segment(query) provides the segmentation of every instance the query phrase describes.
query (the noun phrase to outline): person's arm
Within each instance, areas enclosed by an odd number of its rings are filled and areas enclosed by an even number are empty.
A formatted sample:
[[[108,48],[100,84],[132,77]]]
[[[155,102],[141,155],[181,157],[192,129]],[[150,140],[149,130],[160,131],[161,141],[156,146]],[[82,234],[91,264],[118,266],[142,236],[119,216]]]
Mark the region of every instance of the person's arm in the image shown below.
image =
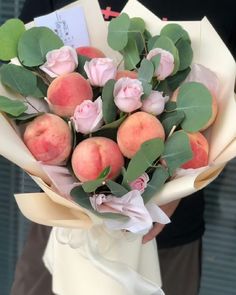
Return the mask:
[[[160,232],[164,229],[165,225],[159,223],[155,223],[152,229],[144,236],[142,241],[143,243],[144,244],[155,238]],[[173,201],[167,204],[160,206],[161,209],[166,213],[168,217],[171,217],[172,215],[176,209],[180,201],[180,199]]]

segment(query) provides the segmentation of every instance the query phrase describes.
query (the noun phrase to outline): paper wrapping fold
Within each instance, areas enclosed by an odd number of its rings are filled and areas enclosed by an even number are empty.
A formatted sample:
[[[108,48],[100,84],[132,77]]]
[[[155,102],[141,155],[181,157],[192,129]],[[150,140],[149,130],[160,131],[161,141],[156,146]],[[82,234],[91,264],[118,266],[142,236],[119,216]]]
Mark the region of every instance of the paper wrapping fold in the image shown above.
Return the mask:
[[[196,173],[173,180],[167,183],[162,191],[154,197],[155,201],[159,204],[163,204],[175,199],[181,198],[190,194],[197,190],[202,188],[215,179],[228,161],[236,156],[236,126],[235,122],[236,106],[234,95],[234,87],[236,68],[233,58],[228,50],[220,38],[206,18],[201,21],[192,22],[175,22],[182,25],[188,32],[191,38],[194,52],[194,61],[202,64],[208,67],[216,73],[220,80],[220,92],[217,98],[219,103],[219,114],[216,121],[208,134],[208,139],[210,143],[210,167],[206,167],[203,171],[196,171]],[[36,182],[41,183],[41,187],[52,201],[60,204],[62,201],[62,197],[52,191],[43,181],[48,182],[46,176],[42,171],[12,127],[2,114],[0,114],[0,135],[1,133],[0,154],[7,158],[21,167],[31,174],[38,177]],[[107,26],[102,19],[97,1],[95,0],[90,1],[82,0],[74,3],[71,5],[83,5],[88,23],[88,27],[92,40],[92,45],[99,47],[112,57],[117,57],[116,53],[108,48],[106,42],[107,30]],[[131,16],[142,16],[147,22],[147,26],[151,33],[157,34],[167,22],[163,22],[137,1],[135,0],[129,0],[124,10],[127,13]],[[93,215],[74,203],[70,203],[80,212],[83,210],[93,221],[98,222],[98,218],[93,219]],[[17,198],[19,206],[22,198]],[[70,206],[68,201],[67,205],[63,204],[63,206]],[[71,221],[71,227],[75,223]],[[38,202],[39,198],[34,201]],[[69,221],[66,226],[70,225]],[[8,90],[4,89],[5,93]]]

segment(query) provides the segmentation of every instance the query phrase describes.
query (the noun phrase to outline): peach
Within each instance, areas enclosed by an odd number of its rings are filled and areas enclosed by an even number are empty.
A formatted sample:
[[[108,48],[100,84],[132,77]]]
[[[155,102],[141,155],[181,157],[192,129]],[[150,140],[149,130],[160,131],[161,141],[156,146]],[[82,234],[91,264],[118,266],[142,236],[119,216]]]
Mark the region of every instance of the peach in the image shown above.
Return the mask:
[[[118,130],[117,137],[117,141],[121,151],[123,155],[128,158],[132,158],[139,149],[142,144],[143,143],[148,140],[156,138],[159,138],[164,140],[165,136],[164,130],[159,120],[154,116],[145,112],[136,112],[128,117],[121,125]]]
[[[117,74],[115,79],[117,80],[121,78],[126,77],[133,79],[137,79],[138,77],[138,76],[137,72],[133,71],[125,70],[121,70],[123,71],[117,71]]]
[[[45,114],[38,117],[28,124],[25,130],[23,138],[26,145],[35,158],[39,161],[41,161],[46,164],[54,165],[58,165],[65,161],[69,156],[71,151],[72,145],[72,137],[71,132],[67,123],[62,119],[56,115],[52,114]]]
[[[193,154],[193,158],[181,166],[181,168],[186,169],[193,168],[193,169],[202,167],[208,165],[208,161],[209,147],[207,140],[200,132],[195,132],[197,133],[187,133],[189,138],[191,147]]]
[[[111,168],[110,174],[108,176],[109,179],[113,179],[117,177],[120,173],[121,169],[124,164],[124,159],[121,153],[117,144],[112,140],[108,138],[102,137],[93,137],[85,140],[78,144],[73,153],[71,161],[72,163],[72,168],[76,176],[79,180],[83,182],[96,179],[100,174],[106,167],[110,166]]]
[[[211,117],[208,121],[199,131],[201,131],[205,130],[213,124],[216,118],[218,111],[218,105],[216,97],[211,92],[212,98],[212,113]],[[177,101],[178,91],[179,93],[179,88],[177,88],[174,92],[171,98],[171,102],[172,101],[176,102]]]
[[[93,58],[102,58],[106,57],[104,53],[99,49],[95,47],[89,46],[83,46],[76,48],[76,51],[78,55],[86,56],[87,57],[92,59]]]
[[[81,104],[85,100],[92,100],[93,96],[93,92],[91,87],[89,83],[83,76],[76,72],[62,75],[53,80],[48,89],[47,96],[48,101],[51,109],[56,115],[68,117],[72,116],[77,105]]]

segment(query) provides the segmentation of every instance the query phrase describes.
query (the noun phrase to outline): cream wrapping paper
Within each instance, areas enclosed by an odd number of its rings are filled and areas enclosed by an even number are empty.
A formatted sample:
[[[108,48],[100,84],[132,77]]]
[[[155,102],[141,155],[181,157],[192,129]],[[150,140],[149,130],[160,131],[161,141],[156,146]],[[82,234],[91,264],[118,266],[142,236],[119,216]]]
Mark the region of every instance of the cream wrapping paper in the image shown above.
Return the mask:
[[[174,22],[181,24],[188,32],[191,38],[194,52],[194,61],[208,67],[218,75],[220,82],[220,90],[218,98],[219,114],[216,121],[207,134],[210,145],[210,166],[173,180],[167,183],[159,194],[152,199],[158,204],[164,204],[170,201],[184,197],[204,187],[216,178],[222,170],[227,162],[236,156],[236,127],[235,123],[236,105],[234,94],[235,75],[236,71],[235,62],[229,51],[206,18],[201,21],[195,22]],[[88,248],[85,256],[78,248],[74,249],[69,242],[64,244],[56,236],[56,228],[50,238],[44,258],[46,264],[53,275],[53,284],[55,293],[61,295],[88,295],[90,291],[97,295],[99,290],[95,290],[95,284],[89,284],[92,277],[101,288],[103,295],[110,295],[112,289],[112,295],[137,294],[135,290],[123,289],[124,279],[119,273],[109,273],[109,269],[104,270],[100,259],[117,257],[130,267],[130,282],[134,282],[140,276],[144,276],[143,287],[148,280],[150,284],[156,286],[156,294],[161,294],[159,289],[160,281],[157,257],[156,247],[152,242],[142,247],[140,237],[135,240],[122,239],[122,246],[113,249],[111,256],[105,254],[101,257],[95,259],[94,249]],[[96,226],[102,229],[102,220],[73,202],[65,199],[51,189],[49,179],[32,156],[20,138],[15,127],[4,115],[0,113],[0,154],[27,171],[38,185],[42,188],[45,193],[35,193],[15,195],[19,208],[26,217],[35,222],[47,225],[67,227],[66,234],[71,235],[76,228],[83,228],[83,232],[89,233]],[[111,50],[106,43],[107,27],[102,18],[97,0],[80,0],[70,5],[82,5],[84,8],[91,40],[91,45],[98,47],[119,62],[121,56]],[[124,10],[131,16],[141,17],[146,21],[147,27],[151,33],[158,33],[167,22],[163,22],[136,0],[129,0]],[[0,94],[15,98],[16,96],[0,84]],[[120,231],[110,237],[109,245],[113,245],[113,240],[120,236]],[[137,253],[132,264],[129,259],[132,253]],[[89,243],[91,237],[88,233],[85,245]],[[137,273],[136,278],[132,276],[133,271]],[[93,235],[94,243],[99,242]],[[28,27],[34,26],[32,22]],[[82,284],[78,281],[81,277]],[[119,249],[130,249],[121,251]],[[120,283],[116,283],[117,278]]]

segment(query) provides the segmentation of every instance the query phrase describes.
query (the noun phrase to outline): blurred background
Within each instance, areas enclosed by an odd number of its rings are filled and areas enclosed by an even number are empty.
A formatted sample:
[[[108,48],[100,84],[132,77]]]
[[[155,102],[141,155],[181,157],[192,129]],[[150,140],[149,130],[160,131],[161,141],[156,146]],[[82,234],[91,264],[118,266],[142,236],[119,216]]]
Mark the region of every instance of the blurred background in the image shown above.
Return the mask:
[[[216,181],[207,187],[206,192],[206,207],[205,211],[206,229],[203,241],[203,258],[202,279],[200,295],[232,295],[236,294],[236,160],[232,160],[227,166],[224,171]],[[14,193],[39,191],[38,187],[34,184],[30,178],[20,169],[0,156],[0,295],[9,295],[14,274],[14,270],[17,258],[21,253],[30,223],[22,216],[17,207],[14,198]],[[24,3],[24,0],[0,0],[0,25],[7,19],[18,16]]]

